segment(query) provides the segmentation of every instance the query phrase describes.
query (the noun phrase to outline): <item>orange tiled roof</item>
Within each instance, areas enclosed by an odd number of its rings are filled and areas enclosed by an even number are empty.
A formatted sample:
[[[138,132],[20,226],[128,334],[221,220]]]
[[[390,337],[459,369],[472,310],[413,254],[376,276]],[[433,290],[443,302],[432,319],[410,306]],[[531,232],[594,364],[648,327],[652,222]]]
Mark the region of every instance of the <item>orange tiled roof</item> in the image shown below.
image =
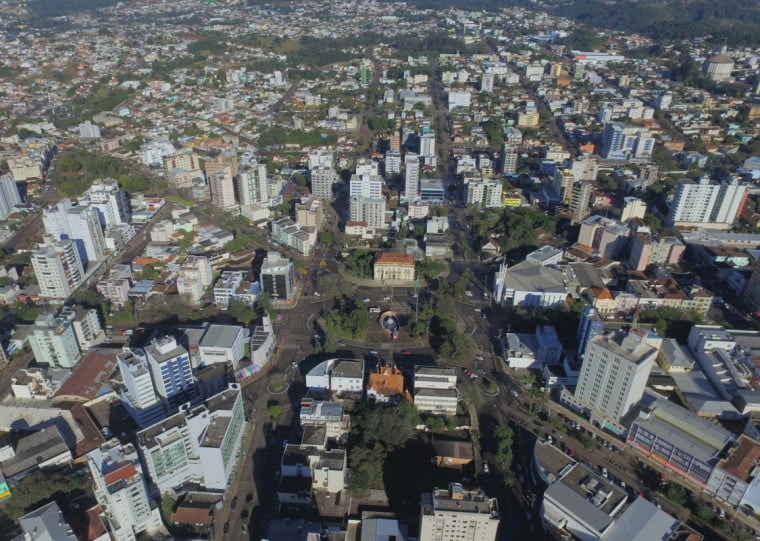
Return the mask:
[[[110,485],[115,482],[121,480],[125,481],[132,478],[138,473],[134,465],[130,463],[126,463],[113,471],[108,473],[104,478],[106,486]]]
[[[172,522],[179,524],[191,524],[210,525],[213,521],[213,515],[208,508],[188,507],[178,506],[175,512],[171,516]]]
[[[382,252],[377,255],[375,265],[393,265],[414,266],[414,258],[412,254],[391,252]]]

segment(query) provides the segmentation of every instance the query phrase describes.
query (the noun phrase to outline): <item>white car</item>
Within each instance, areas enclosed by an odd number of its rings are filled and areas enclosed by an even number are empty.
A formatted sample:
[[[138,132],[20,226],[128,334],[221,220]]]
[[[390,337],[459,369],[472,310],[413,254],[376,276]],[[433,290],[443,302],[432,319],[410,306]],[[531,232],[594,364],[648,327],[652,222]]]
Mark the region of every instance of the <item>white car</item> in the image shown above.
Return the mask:
[[[364,298],[363,301],[365,303],[369,303],[370,301],[370,299],[368,298]]]
[[[466,291],[465,294],[468,297],[473,297],[473,293],[470,291]]]
[[[314,291],[313,295],[318,297],[322,295],[319,292],[315,291]]]
[[[487,462],[483,462],[483,472],[486,474],[488,474],[490,470]]]
[[[391,299],[391,297],[389,296],[385,296],[384,298],[383,296],[383,301],[390,301]]]

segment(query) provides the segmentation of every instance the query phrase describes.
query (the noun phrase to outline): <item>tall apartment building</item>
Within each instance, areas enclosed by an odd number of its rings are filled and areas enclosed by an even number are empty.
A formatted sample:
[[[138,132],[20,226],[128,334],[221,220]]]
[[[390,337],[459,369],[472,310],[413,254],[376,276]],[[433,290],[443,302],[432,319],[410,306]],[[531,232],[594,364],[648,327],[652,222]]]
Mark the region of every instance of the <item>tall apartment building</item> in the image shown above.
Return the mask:
[[[333,197],[333,183],[335,182],[336,176],[335,172],[332,166],[328,167],[321,165],[309,169],[312,195],[318,197],[324,201],[332,201]]]
[[[313,227],[320,231],[324,222],[324,206],[321,200],[317,197],[307,197],[296,203],[295,208],[295,218],[300,227]]]
[[[47,234],[53,236],[56,240],[65,239],[70,239],[75,242],[82,264],[101,259],[106,249],[105,241],[98,212],[86,205],[73,205],[70,199],[63,199],[54,207],[48,207],[43,212],[43,223]]]
[[[70,368],[77,364],[80,357],[80,349],[71,319],[65,317],[57,316],[52,313],[45,313],[38,316],[32,329],[29,340],[35,359],[39,363],[50,364],[63,368]]]
[[[384,172],[386,176],[390,176],[398,174],[401,172],[401,156],[400,152],[392,151],[387,151],[385,155],[384,166]]]
[[[238,175],[238,190],[239,200],[241,205],[248,205],[260,203],[267,203],[269,198],[267,172],[265,164],[258,164],[254,163],[243,168]]]
[[[404,193],[407,200],[417,200],[420,196],[420,159],[418,155],[413,153],[407,153],[405,156],[405,188]]]
[[[509,174],[515,174],[517,169],[518,161],[518,148],[514,145],[510,145],[505,143],[503,147],[502,158],[502,174],[508,175]]]
[[[655,140],[649,130],[637,126],[629,125],[619,122],[608,122],[603,133],[602,148],[601,154],[604,158],[618,160],[645,159],[651,158]]]
[[[365,222],[368,228],[375,229],[384,229],[386,226],[385,218],[386,210],[386,202],[384,198],[366,198],[359,196],[351,198],[349,204],[349,211],[350,221],[361,222]]]
[[[569,209],[573,216],[576,223],[586,218],[590,213],[590,202],[593,191],[593,183],[581,181],[574,183],[572,190],[572,196],[569,205]]]
[[[647,210],[647,206],[645,202],[635,197],[624,197],[624,205],[621,216],[621,222],[625,222],[631,219],[637,218],[638,219],[643,219]]]
[[[322,150],[313,150],[308,156],[308,168],[311,170],[319,167],[324,168],[334,169],[334,157],[332,151]]]
[[[164,336],[153,340],[151,344],[144,348],[148,365],[152,375],[154,387],[159,396],[165,400],[170,410],[176,409],[180,404],[192,399],[195,393],[190,357],[188,351],[176,342],[175,338],[171,336]]]
[[[500,180],[488,179],[471,179],[470,182],[465,183],[465,201],[468,206],[476,206],[482,208],[498,208],[503,207],[502,194],[502,184]]]
[[[423,133],[420,138],[420,150],[419,154],[425,165],[435,165],[436,161],[436,145],[435,134],[431,132],[432,133]]]
[[[414,403],[419,411],[439,415],[451,416],[456,415],[458,399],[458,395],[456,387],[457,379],[456,369],[421,366],[415,366],[414,379]]]
[[[389,143],[389,148],[390,152],[400,153],[401,147],[401,135],[399,131],[394,129],[390,136]]]
[[[460,483],[451,483],[448,490],[434,489],[432,493],[422,494],[419,541],[495,541],[498,530],[500,517],[497,500],[486,496],[482,489],[466,490]]]
[[[85,273],[81,260],[73,240],[61,240],[54,243],[41,247],[33,253],[31,260],[33,269],[39,285],[41,298],[53,301],[62,301],[69,297],[84,281]]]
[[[140,533],[150,534],[162,530],[160,513],[157,507],[152,507],[147,487],[138,455],[132,444],[121,445],[115,438],[87,454],[87,464],[92,475],[94,494],[103,511],[114,539],[118,541],[134,541]]]
[[[609,259],[615,259],[627,246],[630,233],[630,228],[626,225],[616,221],[599,215],[595,215],[585,219],[581,222],[578,243],[592,248],[598,251],[600,256]]]
[[[629,266],[634,269],[639,271],[643,271],[650,265],[674,265],[678,264],[686,249],[685,245],[679,238],[670,236],[658,239],[650,234],[642,232],[635,235],[632,239],[628,261]]]
[[[207,159],[205,163],[205,169],[207,177],[218,171],[228,172],[230,177],[235,177],[238,173],[238,157],[236,151],[225,151],[213,158]]]
[[[290,260],[283,258],[279,252],[272,251],[268,251],[267,256],[262,263],[260,279],[263,291],[269,294],[272,299],[277,300],[290,300],[295,294],[295,268],[293,264]]]
[[[70,322],[74,332],[80,351],[85,352],[91,348],[96,342],[101,340],[106,337],[103,332],[97,310],[93,308],[88,309],[82,306],[66,306],[59,312],[58,316]]]
[[[162,494],[189,482],[197,483],[207,490],[216,491],[226,490],[245,433],[245,420],[242,396],[238,384],[230,384],[227,389],[211,397],[199,406],[184,405],[178,413],[137,433],[137,443],[151,480]]]
[[[213,205],[223,210],[227,210],[236,206],[234,182],[234,178],[231,172],[231,168],[228,167],[221,170],[217,170],[209,173],[207,169],[207,177],[211,195],[211,201]]]
[[[134,351],[123,351],[116,356],[123,384],[121,392],[121,400],[127,411],[139,427],[146,427],[163,419],[166,415],[164,406],[153,385],[153,379],[145,358],[137,355]]]
[[[352,197],[360,196],[364,198],[382,198],[382,187],[383,183],[382,178],[378,175],[367,175],[361,176],[354,174],[349,183],[349,196]]]
[[[22,202],[18,188],[16,183],[11,175],[6,174],[4,175],[0,175],[0,220],[5,220],[11,213],[15,211],[15,206],[21,204]]]
[[[576,337],[577,347],[576,353],[577,357],[582,359],[589,343],[592,339],[604,333],[604,321],[595,308],[589,306],[585,306],[581,315]]]
[[[708,177],[703,177],[698,180],[684,179],[679,180],[670,208],[667,220],[668,225],[692,225],[703,226],[708,223],[717,225],[730,226],[741,211],[748,195],[747,188],[736,180],[725,180],[719,184],[715,183]]]
[[[131,222],[131,212],[129,198],[126,192],[120,188],[118,182],[112,179],[103,179],[95,181],[79,199],[80,206],[88,206],[97,212],[100,223],[103,228],[106,228],[117,225],[127,224]]]
[[[626,336],[601,335],[591,339],[586,349],[577,386],[574,395],[579,402],[591,410],[592,419],[596,411],[617,423],[642,397],[651,368],[660,349],[647,341],[648,332],[634,327]]]
[[[557,168],[554,174],[552,182],[552,187],[556,195],[560,197],[562,204],[569,205],[572,199],[573,191],[573,186],[576,180],[572,170],[564,168]]]
[[[191,152],[183,152],[183,153],[164,158],[164,171],[169,184],[177,188],[191,187],[196,184],[203,183],[204,177],[204,173],[202,169],[199,156]]]
[[[193,304],[199,303],[205,291],[211,284],[213,280],[213,272],[208,258],[204,256],[189,255],[185,260],[180,267],[178,274],[176,283],[179,296],[184,296]]]

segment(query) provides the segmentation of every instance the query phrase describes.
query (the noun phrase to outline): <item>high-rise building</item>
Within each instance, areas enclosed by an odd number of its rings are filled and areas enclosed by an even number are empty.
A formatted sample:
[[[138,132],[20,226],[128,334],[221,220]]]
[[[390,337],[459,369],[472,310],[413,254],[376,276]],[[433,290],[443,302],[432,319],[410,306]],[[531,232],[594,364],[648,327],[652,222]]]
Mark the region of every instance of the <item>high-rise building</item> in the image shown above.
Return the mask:
[[[575,177],[570,169],[562,168],[557,168],[553,177],[552,187],[557,196],[559,196],[563,204],[569,205],[572,199],[573,191],[573,185],[575,181]]]
[[[518,161],[518,148],[514,145],[504,144],[502,160],[502,174],[515,174],[517,169]]]
[[[632,240],[628,262],[629,266],[634,269],[640,271],[644,271],[650,265],[674,265],[678,264],[687,247],[679,238],[670,236],[659,239],[654,238],[651,234],[644,232],[640,232],[635,235]]]
[[[590,202],[593,191],[593,183],[580,181],[573,184],[571,200],[569,204],[569,209],[573,216],[576,223],[587,217],[590,213]]]
[[[731,225],[741,212],[748,195],[747,187],[735,179],[725,180],[719,184],[715,183],[708,177],[702,177],[696,181],[689,179],[683,179],[679,180],[670,208],[667,220],[668,225],[703,225],[707,223],[726,226]]]
[[[596,309],[590,306],[585,306],[581,315],[576,337],[577,345],[577,357],[582,359],[589,342],[594,338],[603,334],[604,330],[604,323],[602,318],[598,313]]]
[[[138,356],[134,351],[123,351],[116,356],[123,384],[121,399],[128,413],[139,427],[149,426],[163,419],[166,415],[164,406],[153,386],[153,379],[145,358]]]
[[[365,158],[361,158],[357,160],[355,171],[355,176],[362,179],[370,177],[375,177],[379,176],[379,163],[374,160]]]
[[[626,335],[604,335],[591,338],[586,348],[579,378],[574,397],[585,407],[589,408],[592,418],[596,417],[595,412],[599,412],[606,418],[616,422],[620,421],[642,397],[650,371],[659,351],[648,339],[648,332],[635,327]]]
[[[0,175],[0,220],[4,220],[15,210],[15,206],[21,204],[22,202],[18,188],[16,183],[11,175],[6,174],[4,175]]]
[[[79,254],[73,240],[61,240],[54,243],[41,247],[33,253],[31,260],[34,271],[40,290],[40,297],[51,300],[62,301],[69,297],[84,281],[85,274]]]
[[[334,169],[334,157],[332,152],[325,150],[313,150],[308,157],[308,167],[310,171],[316,168],[325,168]]]
[[[238,173],[238,157],[236,151],[225,151],[216,156],[217,157],[207,159],[205,163],[205,169],[207,177],[218,171],[227,171],[230,177],[235,177]]]
[[[259,203],[265,203],[269,202],[268,183],[266,165],[254,163],[245,167],[239,172],[238,179],[238,194],[241,205],[249,205]]]
[[[382,187],[383,183],[382,178],[378,175],[366,175],[361,177],[357,175],[353,175],[349,183],[349,196],[353,198],[359,196],[366,198],[382,198]]]
[[[178,413],[137,433],[138,446],[151,479],[161,493],[177,488],[188,482],[198,483],[207,490],[222,491],[226,489],[241,447],[245,428],[245,420],[242,396],[238,384],[230,384],[227,389],[209,398],[201,405],[194,407],[185,404]]]
[[[637,126],[629,125],[619,122],[608,122],[603,133],[602,146],[602,156],[608,159],[620,160],[641,159],[651,158],[652,152],[654,148],[654,139],[649,130]]]
[[[83,266],[90,261],[96,261],[103,257],[106,247],[99,215],[96,210],[86,205],[73,205],[70,199],[63,199],[54,207],[48,207],[43,212],[43,223],[47,234],[53,236],[56,240],[65,239],[72,239],[75,243]]]
[[[424,159],[425,163],[427,164],[429,158],[435,158],[436,154],[435,147],[435,134],[431,132],[429,133],[423,133],[420,138],[420,149],[419,156]]]
[[[162,530],[160,513],[157,507],[152,507],[149,495],[138,454],[132,444],[121,445],[115,438],[87,454],[87,461],[92,477],[94,494],[103,511],[115,541],[132,541],[141,533],[149,534]]]
[[[482,489],[466,490],[460,483],[451,483],[448,490],[434,489],[432,493],[422,493],[419,541],[495,541],[498,530],[500,517],[497,500],[486,496]]]
[[[211,200],[213,205],[223,210],[228,210],[236,206],[234,183],[234,178],[231,173],[231,169],[228,167],[223,169],[217,170],[207,174],[211,195]]]
[[[103,228],[107,228],[116,225],[127,224],[131,222],[131,212],[129,198],[126,192],[118,186],[118,182],[112,179],[101,179],[93,183],[90,187],[79,199],[80,205],[88,206],[97,212],[100,223]]]
[[[290,260],[283,258],[279,252],[272,251],[268,251],[267,256],[262,263],[260,279],[263,291],[269,294],[270,297],[275,300],[289,300],[295,295],[295,269],[293,264]]]
[[[208,258],[204,256],[196,256],[190,255],[185,260],[180,267],[176,283],[179,296],[185,295],[190,303],[195,304],[199,302],[206,290],[211,284],[213,280],[213,272]]]
[[[495,75],[492,73],[483,73],[481,80],[481,89],[480,87],[481,92],[493,92]]]
[[[360,196],[355,196],[350,198],[349,207],[350,221],[365,222],[369,228],[378,229],[384,229],[386,226],[385,220],[386,202],[384,198],[367,198]]]
[[[400,152],[396,151],[387,151],[385,155],[384,168],[385,175],[388,176],[392,175],[399,174],[401,170],[401,156]]]
[[[389,144],[389,151],[392,152],[400,153],[401,147],[401,133],[397,130],[393,130],[390,137]]]
[[[419,181],[420,175],[420,164],[419,155],[412,153],[407,153],[405,156],[405,197],[410,201],[419,198],[420,194],[420,185]]]
[[[625,197],[624,202],[625,204],[620,218],[621,222],[625,222],[631,219],[637,218],[638,219],[643,219],[646,213],[647,207],[645,202],[635,197]]]
[[[502,185],[501,181],[492,179],[471,179],[470,182],[465,183],[465,190],[466,192],[465,199],[467,206],[477,206],[481,208],[498,208],[503,207],[502,192]]]
[[[324,201],[332,201],[333,197],[333,193],[332,190],[336,175],[332,166],[328,167],[321,165],[309,169],[312,194]]]
[[[175,338],[171,336],[164,336],[153,340],[151,344],[144,349],[149,368],[152,374],[154,387],[161,398],[167,401],[170,410],[174,410],[180,404],[192,399],[195,393],[190,357],[188,351],[176,342]]]
[[[77,363],[80,357],[80,349],[71,319],[65,317],[57,316],[52,313],[44,313],[37,317],[29,337],[29,341],[37,363],[50,364],[63,368],[71,368]]]

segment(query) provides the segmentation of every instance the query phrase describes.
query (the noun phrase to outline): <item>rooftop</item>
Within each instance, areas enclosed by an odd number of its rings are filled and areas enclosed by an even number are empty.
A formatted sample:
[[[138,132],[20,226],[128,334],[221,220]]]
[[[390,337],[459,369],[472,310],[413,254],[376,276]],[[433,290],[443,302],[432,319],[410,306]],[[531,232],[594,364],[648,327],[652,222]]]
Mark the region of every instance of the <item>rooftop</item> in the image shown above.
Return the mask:
[[[722,460],[718,463],[718,467],[740,479],[747,481],[750,477],[751,473],[760,462],[760,443],[753,440],[742,434],[738,440],[738,445],[728,458]]]
[[[200,341],[200,347],[230,348],[234,345],[238,337],[242,330],[242,326],[230,325],[210,324]]]
[[[97,349],[89,352],[55,394],[55,399],[61,399],[89,401],[97,397],[100,391],[117,369],[118,365],[117,358],[119,351],[110,349]]]
[[[413,254],[407,253],[385,252],[378,253],[375,261],[375,265],[391,265],[414,266],[414,258]]]
[[[498,505],[495,498],[488,498],[483,490],[479,488],[467,490],[459,483],[451,483],[448,489],[434,489],[432,493],[423,493],[422,504],[422,514],[433,514],[440,511],[445,512],[464,512],[489,515],[495,520],[499,519]]]

